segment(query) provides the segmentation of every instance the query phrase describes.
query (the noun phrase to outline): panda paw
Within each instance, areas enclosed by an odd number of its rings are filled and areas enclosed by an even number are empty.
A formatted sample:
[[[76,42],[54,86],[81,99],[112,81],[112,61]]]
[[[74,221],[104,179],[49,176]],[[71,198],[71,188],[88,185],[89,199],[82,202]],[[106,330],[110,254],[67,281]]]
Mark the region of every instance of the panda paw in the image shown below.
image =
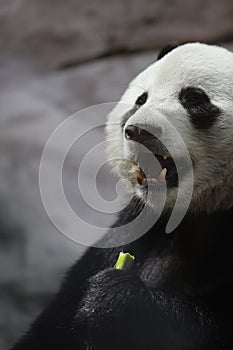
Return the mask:
[[[135,336],[136,328],[140,328],[138,321],[141,318],[137,316],[146,311],[145,302],[150,296],[147,289],[136,273],[130,271],[111,268],[101,271],[89,279],[87,289],[75,318],[74,326],[74,330],[77,334],[81,335],[84,339],[92,344],[97,344],[104,347],[113,349],[113,344],[118,348],[123,340],[126,345],[127,339],[131,345],[136,338]]]

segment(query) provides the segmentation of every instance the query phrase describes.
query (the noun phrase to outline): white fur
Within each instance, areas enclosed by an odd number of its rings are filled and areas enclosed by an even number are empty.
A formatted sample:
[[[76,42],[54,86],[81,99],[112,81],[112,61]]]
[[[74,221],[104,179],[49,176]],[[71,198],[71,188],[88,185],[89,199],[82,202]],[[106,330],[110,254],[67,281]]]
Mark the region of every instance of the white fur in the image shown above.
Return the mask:
[[[193,43],[180,46],[169,53],[160,60],[151,65],[133,80],[124,94],[120,102],[109,115],[108,122],[106,129],[109,142],[108,152],[109,158],[113,159],[112,163],[119,176],[130,177],[130,169],[123,171],[124,161],[114,161],[114,158],[127,158],[130,152],[127,141],[124,137],[120,124],[124,113],[132,108],[136,100],[144,91],[148,92],[148,99],[144,106],[137,110],[135,114],[127,121],[126,125],[131,124],[159,125],[163,128],[166,141],[174,152],[174,156],[181,157],[182,153],[176,140],[167,130],[167,126],[170,122],[179,133],[196,165],[194,169],[194,189],[190,208],[195,211],[212,211],[218,208],[226,208],[233,205],[233,85],[233,53],[223,48],[197,43]],[[186,111],[178,100],[180,90],[189,86],[198,87],[206,91],[211,100],[222,112],[213,126],[206,130],[198,130],[193,127]],[[151,193],[146,199],[141,191],[135,187],[136,194],[155,209],[159,194]],[[167,206],[173,206],[176,196],[176,189],[167,191]],[[185,198],[185,193],[189,184],[188,174],[179,185]]]

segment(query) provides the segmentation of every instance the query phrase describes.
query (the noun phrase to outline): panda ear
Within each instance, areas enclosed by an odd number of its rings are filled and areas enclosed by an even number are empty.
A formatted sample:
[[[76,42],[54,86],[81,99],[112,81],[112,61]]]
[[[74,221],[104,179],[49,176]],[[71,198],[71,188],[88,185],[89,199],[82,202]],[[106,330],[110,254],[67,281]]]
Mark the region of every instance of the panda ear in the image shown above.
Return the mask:
[[[162,58],[167,54],[179,46],[179,44],[177,43],[172,43],[174,44],[170,44],[165,47],[160,51],[158,55],[157,60],[160,60]]]

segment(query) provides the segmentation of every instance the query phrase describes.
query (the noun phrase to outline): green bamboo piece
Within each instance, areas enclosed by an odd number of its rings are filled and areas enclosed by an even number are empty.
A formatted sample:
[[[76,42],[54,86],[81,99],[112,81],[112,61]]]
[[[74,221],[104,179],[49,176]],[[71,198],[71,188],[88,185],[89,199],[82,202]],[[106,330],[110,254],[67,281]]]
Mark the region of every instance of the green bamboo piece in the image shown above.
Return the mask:
[[[120,252],[118,258],[117,263],[116,261],[115,268],[118,269],[124,270],[126,269],[130,269],[135,259],[135,257],[128,253],[126,253]]]

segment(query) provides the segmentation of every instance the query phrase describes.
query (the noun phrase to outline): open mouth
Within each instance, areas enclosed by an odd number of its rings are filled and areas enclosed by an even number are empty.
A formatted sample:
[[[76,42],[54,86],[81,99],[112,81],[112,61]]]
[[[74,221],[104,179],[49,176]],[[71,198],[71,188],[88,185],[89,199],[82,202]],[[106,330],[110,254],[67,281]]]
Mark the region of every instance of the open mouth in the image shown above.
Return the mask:
[[[139,186],[147,187],[148,185],[152,186],[156,186],[163,185],[166,183],[167,187],[174,187],[178,185],[178,175],[176,166],[174,161],[169,154],[160,155],[154,154],[150,152],[139,152],[137,155],[136,153],[133,160],[134,162],[134,170],[136,175],[136,179]]]

